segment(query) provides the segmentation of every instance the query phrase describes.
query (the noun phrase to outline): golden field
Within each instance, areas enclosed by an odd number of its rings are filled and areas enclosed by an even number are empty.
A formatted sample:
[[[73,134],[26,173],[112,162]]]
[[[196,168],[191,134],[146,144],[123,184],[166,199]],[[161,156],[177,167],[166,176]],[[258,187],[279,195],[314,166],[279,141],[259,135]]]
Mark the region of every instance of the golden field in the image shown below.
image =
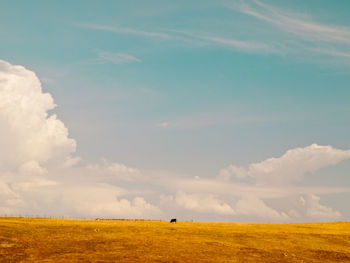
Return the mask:
[[[32,218],[0,218],[0,262],[255,262],[350,262],[350,223],[319,223],[285,224],[235,223],[204,223],[180,222],[173,224],[164,221],[102,220],[43,219]]]

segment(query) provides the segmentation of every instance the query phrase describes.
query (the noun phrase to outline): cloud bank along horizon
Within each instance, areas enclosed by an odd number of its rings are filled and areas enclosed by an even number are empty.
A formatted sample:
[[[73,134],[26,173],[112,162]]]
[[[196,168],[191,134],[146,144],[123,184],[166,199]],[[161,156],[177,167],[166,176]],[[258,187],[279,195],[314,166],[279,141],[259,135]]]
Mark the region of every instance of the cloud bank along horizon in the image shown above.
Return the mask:
[[[350,188],[344,187],[312,186],[303,184],[305,178],[325,167],[332,166],[350,158],[350,150],[342,150],[315,144],[304,147],[287,150],[282,156],[268,159],[242,167],[233,164],[221,169],[218,174],[206,179],[195,176],[184,176],[162,171],[144,171],[121,164],[105,160],[95,163],[82,162],[80,156],[75,156],[76,141],[69,137],[68,128],[55,114],[48,113],[56,106],[51,95],[43,92],[41,84],[35,73],[19,65],[14,65],[0,59],[0,215],[27,215],[99,218],[134,218],[165,219],[176,217],[185,220],[189,219],[215,221],[272,221],[284,222],[305,221],[329,221],[342,219],[342,212],[321,203],[321,196],[350,192]]]

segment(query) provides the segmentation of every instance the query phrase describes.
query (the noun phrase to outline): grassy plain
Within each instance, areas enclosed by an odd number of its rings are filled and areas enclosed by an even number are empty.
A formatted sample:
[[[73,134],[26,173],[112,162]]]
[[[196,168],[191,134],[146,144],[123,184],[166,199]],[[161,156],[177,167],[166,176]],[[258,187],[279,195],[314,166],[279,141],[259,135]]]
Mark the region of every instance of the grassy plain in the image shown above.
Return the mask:
[[[324,262],[350,262],[350,223],[323,223],[289,224],[228,223],[204,223],[180,222],[173,224],[161,221],[83,220],[58,219],[11,218],[0,218],[0,262],[246,262],[269,262]]]

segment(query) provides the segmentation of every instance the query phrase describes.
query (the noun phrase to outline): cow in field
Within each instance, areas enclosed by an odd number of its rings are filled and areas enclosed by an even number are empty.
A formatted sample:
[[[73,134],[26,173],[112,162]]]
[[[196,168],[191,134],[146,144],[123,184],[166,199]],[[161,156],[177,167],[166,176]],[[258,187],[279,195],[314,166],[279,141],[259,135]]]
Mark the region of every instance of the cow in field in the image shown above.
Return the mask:
[[[176,220],[178,219],[174,218],[170,220],[170,223],[176,223],[178,221]]]

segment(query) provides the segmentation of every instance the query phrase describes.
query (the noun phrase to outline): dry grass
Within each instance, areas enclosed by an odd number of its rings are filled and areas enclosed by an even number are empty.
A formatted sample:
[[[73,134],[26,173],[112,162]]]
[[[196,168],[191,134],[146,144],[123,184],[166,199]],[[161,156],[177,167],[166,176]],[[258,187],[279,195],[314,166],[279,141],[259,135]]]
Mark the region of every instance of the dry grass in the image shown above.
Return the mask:
[[[176,224],[160,221],[139,221],[93,220],[45,219],[21,218],[0,218],[0,262],[248,262],[279,262],[350,262],[350,223],[274,224],[228,223],[202,223],[180,222]]]

